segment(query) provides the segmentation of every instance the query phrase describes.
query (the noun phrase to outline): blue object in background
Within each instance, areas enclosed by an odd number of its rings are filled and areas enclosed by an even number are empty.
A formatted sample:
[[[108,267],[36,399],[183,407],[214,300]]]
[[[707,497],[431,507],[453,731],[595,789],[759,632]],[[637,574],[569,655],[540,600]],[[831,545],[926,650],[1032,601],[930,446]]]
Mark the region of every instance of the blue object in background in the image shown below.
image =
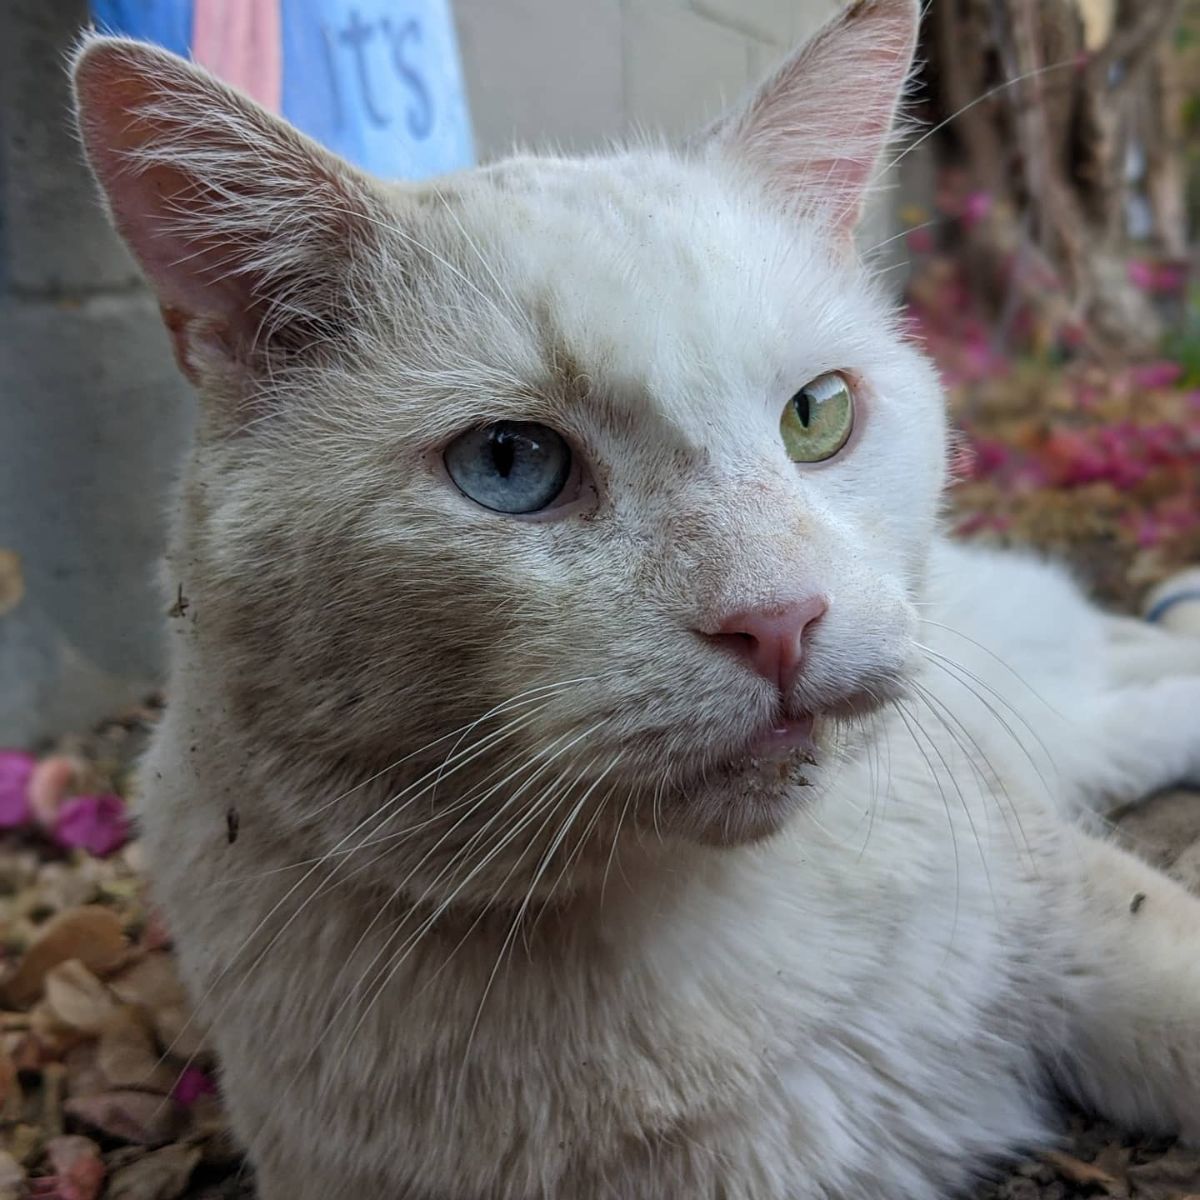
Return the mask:
[[[388,177],[413,179],[472,164],[473,146],[454,29],[447,0],[283,0],[283,113],[302,130],[370,170]]]
[[[358,165],[384,177],[413,180],[473,164],[473,142],[449,0],[278,0],[282,61],[281,112],[297,127]],[[208,0],[93,0],[92,11],[98,29],[154,41],[180,54],[189,54],[197,12]]]
[[[190,52],[193,24],[193,0],[93,0],[92,7],[93,20],[101,32],[123,34],[155,42],[180,55],[187,56]]]

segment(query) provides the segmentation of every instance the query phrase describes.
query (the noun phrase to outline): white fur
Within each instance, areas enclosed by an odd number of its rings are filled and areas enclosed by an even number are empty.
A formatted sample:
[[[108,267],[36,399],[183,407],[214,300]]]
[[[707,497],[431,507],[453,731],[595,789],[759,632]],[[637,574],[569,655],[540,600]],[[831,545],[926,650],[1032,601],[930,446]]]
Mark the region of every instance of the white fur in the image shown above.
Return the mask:
[[[169,710],[145,766],[145,839],[190,987],[220,1055],[224,1093],[267,1200],[593,1200],[946,1198],[998,1156],[1053,1139],[1052,1080],[1121,1121],[1200,1136],[1200,910],[1188,895],[1072,822],[1200,767],[1200,644],[1101,615],[1052,567],[949,545],[937,533],[945,422],[934,372],[900,336],[888,305],[842,248],[843,213],[856,207],[864,149],[853,137],[846,169],[830,167],[839,121],[787,187],[841,186],[837,204],[781,205],[774,170],[822,114],[790,91],[806,78],[826,105],[854,58],[874,65],[864,111],[891,113],[916,15],[908,0],[858,4],[731,121],[683,155],[645,147],[588,160],[518,159],[416,189],[353,181],[340,233],[304,204],[280,233],[278,208],[255,208],[281,172],[329,181],[329,158],[177,59],[123,42],[93,42],[77,66],[84,138],[121,228],[172,305],[180,354],[201,387],[208,422],[187,469],[167,573],[192,602],[176,629]],[[577,501],[541,520],[505,518],[472,505],[444,476],[440,449],[461,431],[505,416],[553,424],[584,462]],[[705,637],[728,613],[816,592],[829,599],[788,708],[819,712],[817,763],[761,764],[744,750],[779,702],[769,685]],[[859,423],[845,450],[828,464],[797,468],[781,448],[779,413],[800,385],[835,368],[855,381]],[[214,197],[191,174],[237,192],[227,246]],[[253,337],[224,289],[231,278],[257,308]],[[205,267],[154,252],[164,228]],[[228,808],[240,812],[239,840],[225,840]],[[113,153],[113,129],[142,131]]]

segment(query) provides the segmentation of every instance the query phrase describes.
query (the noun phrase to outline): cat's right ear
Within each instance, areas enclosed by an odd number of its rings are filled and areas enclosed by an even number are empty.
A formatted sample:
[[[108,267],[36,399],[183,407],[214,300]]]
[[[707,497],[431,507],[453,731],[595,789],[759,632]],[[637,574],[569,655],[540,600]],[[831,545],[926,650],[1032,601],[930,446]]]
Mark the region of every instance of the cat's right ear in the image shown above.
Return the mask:
[[[777,204],[819,221],[838,242],[847,245],[860,215],[865,194],[892,131],[898,106],[913,61],[920,19],[919,0],[853,0],[778,68],[743,105],[722,118],[695,140],[695,147],[739,166],[759,181]]]
[[[113,220],[157,294],[181,369],[205,391],[245,396],[257,376],[284,360],[316,352],[341,334],[354,312],[354,264],[377,237],[383,216],[369,180],[206,71],[158,47],[125,39],[89,36],[79,49],[73,67],[78,126],[90,166],[104,193]]]

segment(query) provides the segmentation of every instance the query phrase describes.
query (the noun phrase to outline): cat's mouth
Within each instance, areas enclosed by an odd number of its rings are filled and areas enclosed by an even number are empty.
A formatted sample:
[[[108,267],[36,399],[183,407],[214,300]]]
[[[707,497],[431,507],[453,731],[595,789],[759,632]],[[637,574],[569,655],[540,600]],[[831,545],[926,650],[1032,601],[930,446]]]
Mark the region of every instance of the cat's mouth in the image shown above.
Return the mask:
[[[722,757],[721,766],[730,771],[776,766],[781,778],[785,776],[787,764],[818,765],[822,750],[827,744],[834,726],[861,718],[878,709],[886,700],[874,689],[851,691],[815,711],[778,712],[745,742],[732,746]]]
[[[817,766],[828,736],[825,724],[817,714],[805,713],[785,716],[777,715],[768,723],[745,739],[709,747],[715,754],[699,773],[699,777],[711,781],[761,776],[781,785],[794,777],[799,781],[805,772]]]
[[[683,834],[708,844],[726,846],[751,843],[776,833],[800,807],[812,802],[821,789],[825,763],[844,751],[844,726],[878,709],[887,699],[873,686],[848,690],[811,709],[778,709],[756,728],[739,736],[715,737],[706,742],[704,755],[678,760],[675,783],[651,809],[659,819]]]
[[[809,712],[795,717],[785,717],[774,720],[770,726],[754,737],[748,749],[750,757],[764,761],[776,761],[788,758],[795,754],[811,756],[816,747],[814,736],[815,716]]]

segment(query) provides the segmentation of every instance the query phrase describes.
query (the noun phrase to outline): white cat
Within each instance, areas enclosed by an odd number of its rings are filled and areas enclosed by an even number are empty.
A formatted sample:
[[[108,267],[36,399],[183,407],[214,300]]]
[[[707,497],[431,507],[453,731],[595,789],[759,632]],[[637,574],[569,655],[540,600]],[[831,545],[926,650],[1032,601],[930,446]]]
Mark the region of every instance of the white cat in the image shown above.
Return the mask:
[[[202,420],[182,489],[167,570],[191,603],[175,624],[169,710],[145,765],[142,819],[156,882],[192,992],[221,1057],[223,1090],[266,1200],[790,1200],[947,1197],[1001,1156],[1054,1138],[1053,1087],[1129,1125],[1200,1136],[1200,905],[1170,881],[1067,819],[1200,770],[1200,643],[1098,613],[1051,567],[950,546],[937,532],[946,445],[938,382],[851,251],[851,231],[909,68],[918,16],[916,0],[862,0],[833,21],[738,110],[681,150],[644,146],[587,159],[521,158],[417,186],[370,181],[195,67],[145,44],[92,38],[75,63],[82,137],[116,222],[157,290],[180,363],[201,394]]]

